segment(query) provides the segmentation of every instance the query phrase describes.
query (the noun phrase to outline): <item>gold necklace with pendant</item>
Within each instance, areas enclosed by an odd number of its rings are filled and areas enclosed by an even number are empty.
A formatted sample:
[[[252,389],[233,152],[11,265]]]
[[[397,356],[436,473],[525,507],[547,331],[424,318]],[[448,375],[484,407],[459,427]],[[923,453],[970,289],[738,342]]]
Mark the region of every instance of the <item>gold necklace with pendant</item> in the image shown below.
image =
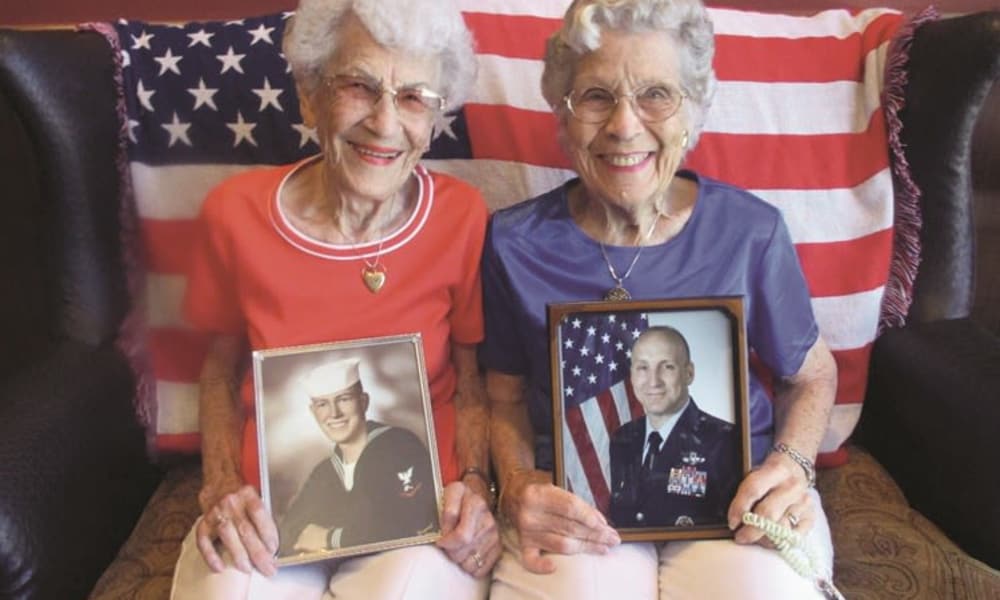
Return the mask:
[[[660,218],[660,217],[671,218],[670,214],[657,211],[657,214],[643,240],[641,236],[641,232],[637,231],[636,237],[633,243],[639,246],[629,265],[623,274],[619,276],[610,259],[606,251],[604,243],[599,241],[599,246],[610,276],[614,280],[616,285],[605,293],[604,298],[605,301],[625,301],[633,299],[630,293],[624,286],[624,280],[630,276],[645,246],[640,244],[641,241],[648,241]]]
[[[385,227],[391,217],[398,194],[393,199],[386,217],[381,225],[378,235],[379,241],[373,261],[362,255],[364,265],[361,270],[361,279],[368,290],[373,294],[378,293],[385,284],[387,277],[387,269],[381,260],[384,238]],[[334,218],[334,225],[344,238],[348,240],[352,247],[356,252],[359,244],[340,227],[339,218]]]

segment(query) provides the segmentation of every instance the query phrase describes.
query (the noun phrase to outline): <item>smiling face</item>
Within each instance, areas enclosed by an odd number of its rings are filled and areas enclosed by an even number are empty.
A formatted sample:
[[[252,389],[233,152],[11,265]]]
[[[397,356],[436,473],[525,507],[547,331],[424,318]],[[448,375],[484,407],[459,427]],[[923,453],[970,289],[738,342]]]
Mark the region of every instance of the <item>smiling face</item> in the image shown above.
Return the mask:
[[[343,445],[350,445],[365,441],[367,435],[366,420],[365,416],[369,401],[368,396],[359,383],[345,389],[326,395],[311,397],[311,409],[314,416],[324,433],[332,442]]]
[[[425,89],[433,91],[439,89],[439,61],[436,57],[420,56],[379,45],[357,18],[352,15],[347,17],[338,32],[338,48],[324,69],[324,81],[310,94],[300,92],[302,116],[306,124],[317,128],[331,186],[340,193],[371,199],[388,199],[401,189],[418,161],[429,145],[432,131],[433,113],[416,116],[397,110],[391,93],[384,94],[373,107],[358,99],[362,95],[343,89],[344,80],[371,87]],[[400,96],[400,104],[406,101]]]
[[[683,407],[688,398],[689,387],[694,377],[694,366],[686,352],[683,342],[675,335],[662,331],[648,331],[640,336],[632,348],[630,375],[632,386],[637,399],[643,407],[653,427],[659,427],[664,421]]]
[[[589,193],[605,201],[628,210],[661,197],[666,191],[683,155],[686,121],[684,108],[662,122],[650,123],[640,119],[630,101],[622,96],[606,123],[583,123],[572,115],[564,105],[560,110],[564,144],[576,170]],[[579,94],[591,88],[600,88],[621,95],[651,86],[664,85],[680,88],[680,78],[677,52],[668,37],[661,32],[624,33],[615,31],[604,31],[598,49],[583,56],[577,64],[572,90]]]

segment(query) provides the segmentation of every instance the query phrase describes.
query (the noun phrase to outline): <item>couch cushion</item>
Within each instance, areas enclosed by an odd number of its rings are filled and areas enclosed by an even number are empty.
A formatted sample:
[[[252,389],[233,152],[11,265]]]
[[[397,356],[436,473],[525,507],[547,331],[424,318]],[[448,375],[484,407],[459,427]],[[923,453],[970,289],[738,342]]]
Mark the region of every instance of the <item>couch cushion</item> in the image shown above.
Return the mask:
[[[821,471],[817,483],[831,527],[835,550],[835,582],[841,592],[853,600],[881,600],[886,598],[983,599],[1000,597],[1000,573],[964,553],[932,523],[910,507],[901,490],[868,452],[856,446],[849,446],[847,464],[837,469]]]
[[[910,508],[902,493],[882,467],[863,449],[849,445],[847,463],[842,468],[820,471],[818,485],[833,533],[835,549],[835,582],[842,593],[852,600],[882,600],[888,598],[983,599],[1000,597],[1000,573],[966,555],[933,524]],[[196,497],[201,484],[200,464],[188,463],[171,469],[158,489],[127,543],[98,583],[91,596],[91,600],[159,600],[169,597],[173,571],[182,540],[200,513]]]
[[[178,557],[182,541],[201,512],[197,499],[202,480],[200,462],[188,462],[169,469],[128,540],[112,564],[104,573],[89,598],[105,600],[160,600],[168,598],[171,589],[174,566]]]

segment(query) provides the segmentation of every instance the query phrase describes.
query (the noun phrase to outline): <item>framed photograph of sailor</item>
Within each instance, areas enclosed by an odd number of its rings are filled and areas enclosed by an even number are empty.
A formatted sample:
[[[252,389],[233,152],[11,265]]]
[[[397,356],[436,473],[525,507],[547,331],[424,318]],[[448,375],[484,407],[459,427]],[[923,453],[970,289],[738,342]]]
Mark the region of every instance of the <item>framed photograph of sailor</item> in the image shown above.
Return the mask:
[[[750,468],[746,334],[741,297],[715,297],[675,300],[550,304],[548,314],[551,347],[556,483],[598,507],[624,540],[661,540],[732,537],[725,517],[738,485]]]
[[[421,337],[414,334],[257,351],[253,353],[254,385],[262,498],[277,524],[279,535],[278,566],[282,566],[430,542],[440,537],[439,510],[442,490]]]

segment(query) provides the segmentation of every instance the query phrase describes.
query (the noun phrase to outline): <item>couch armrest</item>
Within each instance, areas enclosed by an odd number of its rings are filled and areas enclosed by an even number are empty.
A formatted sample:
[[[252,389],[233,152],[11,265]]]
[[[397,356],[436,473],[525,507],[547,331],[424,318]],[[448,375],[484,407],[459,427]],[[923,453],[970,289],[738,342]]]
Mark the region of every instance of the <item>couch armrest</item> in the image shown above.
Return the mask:
[[[972,556],[1000,569],[1000,476],[996,461],[1000,412],[1000,339],[968,318],[912,324],[885,332],[875,343],[872,354],[869,389],[856,437],[879,460],[902,488],[912,506],[933,521]]]
[[[0,500],[0,597],[19,600],[41,598],[84,598],[127,537],[160,476],[147,459],[143,432],[136,420],[133,405],[134,379],[125,358],[112,346],[95,348],[75,341],[54,347],[46,356],[0,384]]]

